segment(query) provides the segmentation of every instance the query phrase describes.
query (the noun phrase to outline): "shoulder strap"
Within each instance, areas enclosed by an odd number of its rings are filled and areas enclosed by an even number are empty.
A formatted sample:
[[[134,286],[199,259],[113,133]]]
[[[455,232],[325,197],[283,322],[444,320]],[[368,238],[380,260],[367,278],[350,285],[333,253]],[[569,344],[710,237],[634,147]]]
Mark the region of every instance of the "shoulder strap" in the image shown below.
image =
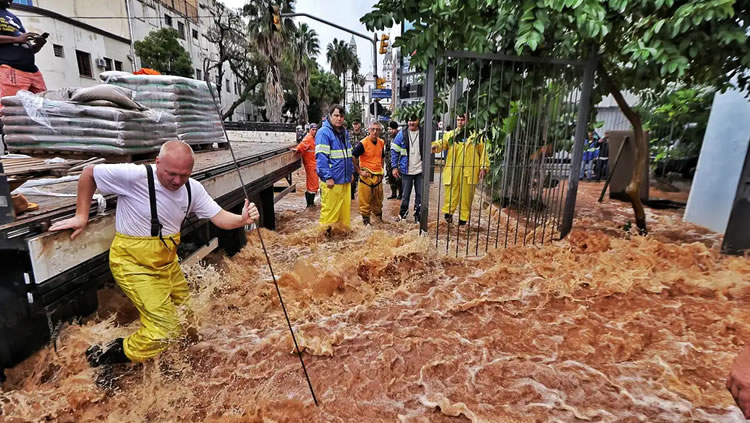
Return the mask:
[[[185,224],[184,223],[187,219],[189,215],[191,210],[192,196],[190,179],[190,177],[185,185],[187,192],[187,199],[188,199],[186,212],[183,221],[183,225]]]
[[[150,208],[151,216],[150,223],[151,221],[151,236],[159,236],[161,231],[161,225],[158,217],[156,200],[154,179],[153,170],[150,164],[145,164],[147,174],[149,195]]]

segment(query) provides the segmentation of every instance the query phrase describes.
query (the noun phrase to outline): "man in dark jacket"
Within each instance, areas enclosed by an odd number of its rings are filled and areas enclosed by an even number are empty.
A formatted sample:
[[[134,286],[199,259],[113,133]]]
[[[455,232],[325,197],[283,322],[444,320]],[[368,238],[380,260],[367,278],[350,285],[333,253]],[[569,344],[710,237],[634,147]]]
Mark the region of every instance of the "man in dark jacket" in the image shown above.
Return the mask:
[[[349,133],[351,145],[352,148],[356,147],[360,142],[363,139],[368,135],[366,131],[362,128],[362,123],[358,120],[355,119],[352,124],[352,129]],[[355,171],[354,175],[354,179],[351,185],[351,200],[354,200],[355,194],[357,191],[359,176]]]
[[[419,217],[421,206],[422,187],[423,183],[422,166],[425,155],[423,144],[424,133],[419,126],[419,118],[414,115],[409,118],[407,127],[397,135],[391,145],[391,164],[393,168],[392,173],[393,177],[402,177],[402,200],[399,215],[399,220],[405,219],[408,213],[409,203],[412,189],[416,191],[414,207],[414,214],[415,222],[419,222]]]
[[[608,176],[608,157],[609,149],[608,138],[610,132],[606,131],[603,138],[598,140],[599,151],[599,155],[597,159],[595,172],[596,174],[596,180],[599,181],[603,178],[606,179]]]

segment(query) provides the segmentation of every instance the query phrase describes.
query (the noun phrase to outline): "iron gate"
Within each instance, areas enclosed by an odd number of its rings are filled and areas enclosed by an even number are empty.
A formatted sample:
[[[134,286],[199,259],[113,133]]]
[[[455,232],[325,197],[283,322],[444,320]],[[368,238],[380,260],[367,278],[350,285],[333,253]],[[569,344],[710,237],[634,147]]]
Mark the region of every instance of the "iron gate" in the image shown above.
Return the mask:
[[[424,122],[424,150],[433,152],[430,159],[423,162],[424,183],[420,216],[421,231],[435,238],[435,246],[455,255],[478,255],[492,248],[504,247],[521,242],[534,244],[561,238],[568,234],[572,226],[584,140],[591,108],[591,94],[596,63],[593,58],[585,61],[463,52],[447,52],[429,66],[427,71]],[[444,126],[436,131],[434,122],[442,121]],[[466,121],[461,127],[460,117]]]

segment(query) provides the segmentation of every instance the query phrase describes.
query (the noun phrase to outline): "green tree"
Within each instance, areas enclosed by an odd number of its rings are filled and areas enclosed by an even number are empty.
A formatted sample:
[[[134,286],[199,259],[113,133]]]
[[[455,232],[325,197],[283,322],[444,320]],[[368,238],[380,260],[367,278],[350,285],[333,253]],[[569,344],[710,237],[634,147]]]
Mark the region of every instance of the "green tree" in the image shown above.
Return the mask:
[[[334,38],[333,42],[328,44],[326,54],[327,60],[331,67],[332,72],[341,79],[344,92],[346,92],[346,84],[345,79],[347,71],[351,68],[353,63],[359,63],[358,58],[353,53],[352,49],[345,41]],[[344,105],[345,107],[346,99],[344,95]]]
[[[152,32],[141,41],[136,41],[134,46],[136,54],[140,57],[142,66],[156,70],[163,74],[170,75],[174,75],[193,78],[194,74],[193,64],[187,51],[182,47],[178,41],[178,32],[173,28],[164,28]]]
[[[361,103],[354,101],[350,106],[347,111],[346,119],[350,122],[358,121],[363,123],[363,126],[367,127],[367,124],[363,122],[363,107]]]
[[[282,18],[282,32],[275,31],[271,26],[272,19],[270,9],[271,5],[279,5],[282,13],[294,12],[294,0],[248,0],[243,9],[243,16],[247,24],[247,39],[262,60],[265,71],[265,107],[267,119],[272,122],[282,122],[282,108],[284,104],[284,94],[280,69],[284,49],[289,46],[289,42],[296,29],[292,20],[288,18]]]
[[[295,79],[295,83],[297,91],[297,111],[298,123],[303,124],[308,123],[309,88],[310,80],[309,70],[314,63],[313,59],[320,51],[318,36],[316,32],[305,23],[302,23],[295,29],[292,40],[292,62],[294,70]]]
[[[393,45],[415,52],[411,64],[422,69],[443,50],[461,50],[552,56],[578,59],[587,58],[593,53],[598,59],[594,101],[606,93],[611,93],[635,130],[636,164],[626,192],[632,201],[637,225],[642,232],[646,231],[645,213],[639,195],[642,174],[647,163],[648,153],[641,117],[625,100],[622,92],[626,90],[637,94],[644,90],[663,91],[675,82],[687,87],[711,84],[721,90],[735,83],[739,89],[746,89],[750,80],[750,44],[747,37],[750,26],[750,0],[505,0],[452,2],[425,0],[379,0],[372,11],[361,18],[369,30],[382,29],[404,21],[415,22],[414,29],[403,34]],[[510,107],[507,100],[500,98],[496,106],[507,114]]]
[[[327,110],[330,105],[340,103],[343,97],[344,93],[338,77],[332,73],[322,71],[317,65],[311,68],[310,101],[309,114],[310,122],[320,124],[327,113]]]

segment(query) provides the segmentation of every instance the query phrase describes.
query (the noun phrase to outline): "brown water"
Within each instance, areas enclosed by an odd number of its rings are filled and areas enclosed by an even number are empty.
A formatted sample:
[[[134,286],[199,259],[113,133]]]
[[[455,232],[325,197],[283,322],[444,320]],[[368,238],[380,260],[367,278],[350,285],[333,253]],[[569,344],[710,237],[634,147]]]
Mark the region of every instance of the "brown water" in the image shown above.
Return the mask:
[[[589,205],[584,184],[577,230],[567,239],[543,247],[521,246],[493,252],[481,258],[455,259],[435,251],[431,240],[418,237],[412,224],[376,224],[374,228],[363,228],[356,217],[352,232],[326,240],[315,228],[316,211],[296,211],[303,200],[295,195],[281,204],[278,233],[263,232],[321,407],[314,407],[256,237],[238,256],[215,267],[186,269],[194,291],[193,308],[202,340],[196,343],[181,342],[153,362],[120,369],[115,391],[102,391],[93,384],[95,374],[82,355],[88,344],[127,334],[137,326],[135,311],[116,290],[103,292],[99,315],[80,325],[67,326],[61,331],[56,352],[49,346],[6,374],[10,377],[0,394],[0,421],[221,422],[577,422],[744,422],[723,384],[734,356],[750,336],[750,260],[718,255],[715,235],[681,223],[674,213],[651,214],[652,236],[645,238],[623,233],[619,228],[628,215],[626,207],[615,203]],[[394,214],[395,202],[389,202],[386,215]]]

